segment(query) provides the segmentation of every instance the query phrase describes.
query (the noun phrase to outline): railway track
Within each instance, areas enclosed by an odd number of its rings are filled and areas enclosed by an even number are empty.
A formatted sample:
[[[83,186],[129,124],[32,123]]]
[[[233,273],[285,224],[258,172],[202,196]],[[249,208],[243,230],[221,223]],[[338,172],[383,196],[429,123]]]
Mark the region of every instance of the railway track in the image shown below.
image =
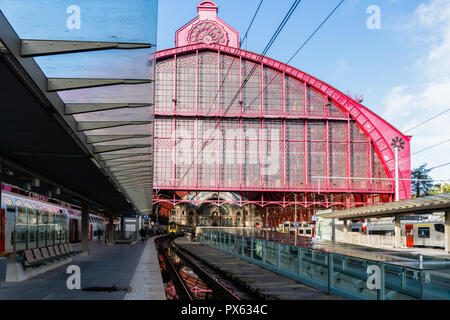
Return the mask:
[[[177,249],[171,242],[174,238],[168,236],[159,239],[155,241],[159,252],[161,254],[164,261],[166,271],[170,278],[173,284],[175,299],[184,300],[222,300],[229,301],[250,300],[257,299],[254,295],[241,288],[237,285],[228,280],[224,279],[212,270],[188,254]]]

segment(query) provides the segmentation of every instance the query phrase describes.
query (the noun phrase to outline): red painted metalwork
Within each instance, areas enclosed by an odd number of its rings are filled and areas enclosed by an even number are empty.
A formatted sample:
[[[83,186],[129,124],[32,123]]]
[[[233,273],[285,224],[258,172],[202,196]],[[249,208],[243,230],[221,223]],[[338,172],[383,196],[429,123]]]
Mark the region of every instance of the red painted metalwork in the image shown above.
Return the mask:
[[[393,138],[400,137],[407,143],[399,155],[400,177],[400,199],[411,199],[410,176],[410,137],[404,135],[384,120],[353,99],[327,84],[291,66],[257,54],[239,49],[238,43],[221,45],[220,40],[204,41],[199,38],[187,38],[202,20],[212,20],[203,28],[230,27],[217,17],[217,6],[211,1],[203,1],[199,6],[199,16],[177,32],[177,47],[157,52],[157,70],[155,116],[155,188],[169,192],[183,190],[191,192],[208,191],[229,192],[255,194],[245,200],[241,198],[239,205],[254,204],[263,207],[275,205],[286,208],[295,204],[308,208],[350,207],[388,201],[393,198],[395,169],[394,153],[390,145]],[[174,199],[155,199],[155,204],[166,203],[173,205],[190,202],[197,205],[196,200]],[[298,212],[301,219],[311,217],[313,211]],[[249,71],[258,63],[257,71],[249,77]],[[291,199],[294,192],[298,197],[298,202]],[[214,203],[223,204],[228,202],[217,199]],[[240,91],[240,86],[248,76],[245,86]],[[267,196],[273,194],[274,198],[269,201]]]
[[[1,209],[0,214],[0,252],[4,252],[5,250],[5,211],[4,209]]]
[[[410,161],[409,152],[409,137],[403,135],[381,119],[374,119],[381,124],[376,128],[370,119],[374,118],[373,114],[366,115],[365,108],[340,92],[317,80],[292,68],[275,61],[270,61],[266,58],[262,58],[266,63],[266,67],[278,66],[280,70],[286,69],[288,76],[297,75],[295,79],[301,82],[306,78],[313,91],[317,90],[312,93],[316,98],[319,93],[324,103],[327,96],[342,112],[332,115],[308,110],[306,115],[298,115],[286,114],[267,115],[263,111],[249,114],[242,110],[238,113],[218,113],[214,108],[212,112],[188,112],[186,107],[171,112],[156,106],[155,111],[157,117],[166,117],[189,118],[195,116],[197,121],[202,122],[204,118],[216,118],[217,124],[219,118],[232,120],[237,119],[242,127],[242,122],[250,122],[257,119],[263,123],[264,119],[275,119],[296,120],[300,119],[304,121],[327,121],[331,119],[335,121],[348,121],[348,116],[352,118],[351,122],[356,122],[365,135],[369,136],[378,155],[379,160],[386,171],[385,178],[393,178],[394,167],[393,166],[394,156],[392,151],[388,146],[391,137],[400,136],[407,142],[407,146],[400,156],[400,179],[408,179],[410,175],[410,169],[404,169]],[[187,54],[202,49],[218,49],[215,55],[219,51],[228,53],[238,50],[217,45],[207,46],[203,44],[181,48],[177,48],[177,58],[181,53],[181,49]],[[410,198],[409,184],[406,180],[400,184],[401,199]],[[174,49],[170,49],[157,53],[158,61],[165,61]],[[249,188],[244,186],[241,190],[268,190],[265,188]],[[256,95],[263,91],[263,84],[259,83],[259,90],[254,90]],[[311,179],[305,169],[305,180],[311,184]],[[239,54],[243,55],[246,59],[250,53],[240,50]],[[316,145],[320,150],[324,147],[326,140],[321,144]],[[232,190],[229,188],[223,188],[219,186],[218,190]],[[346,192],[355,192],[350,186]],[[306,188],[299,188],[295,190],[302,192]],[[366,172],[371,167],[368,162]],[[199,182],[199,190],[204,190]],[[370,153],[365,158],[369,161]],[[309,89],[305,87],[305,91],[307,94]],[[268,189],[274,191],[279,191],[279,189]],[[213,96],[217,91],[213,90]],[[196,96],[199,92],[193,92]],[[306,156],[305,162],[309,161]],[[177,59],[172,55],[172,59]],[[257,61],[257,57],[252,57]]]

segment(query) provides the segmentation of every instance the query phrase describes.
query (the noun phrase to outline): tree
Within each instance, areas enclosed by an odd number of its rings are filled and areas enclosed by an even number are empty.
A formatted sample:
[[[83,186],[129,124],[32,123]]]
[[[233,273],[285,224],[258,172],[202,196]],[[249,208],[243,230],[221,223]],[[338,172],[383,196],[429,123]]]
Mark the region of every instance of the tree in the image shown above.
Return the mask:
[[[447,184],[436,184],[435,186],[430,192],[431,195],[446,193],[450,193],[450,184],[446,183]]]
[[[412,193],[414,198],[422,196],[430,195],[431,190],[434,186],[432,179],[428,173],[432,170],[426,168],[427,164],[426,163],[411,171],[412,183]],[[429,181],[423,181],[427,179]]]

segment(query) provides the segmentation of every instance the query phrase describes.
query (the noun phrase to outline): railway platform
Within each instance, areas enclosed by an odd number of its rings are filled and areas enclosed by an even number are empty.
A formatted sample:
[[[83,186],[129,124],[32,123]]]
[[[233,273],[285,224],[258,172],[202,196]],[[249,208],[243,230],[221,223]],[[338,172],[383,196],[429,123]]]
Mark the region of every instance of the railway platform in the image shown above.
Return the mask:
[[[0,300],[165,300],[164,286],[161,277],[156,249],[153,238],[143,242],[136,242],[132,245],[126,244],[105,245],[94,241],[89,244],[89,255],[73,255],[71,263],[25,281],[18,283],[5,283],[6,265],[7,259],[0,260]],[[67,273],[67,268],[71,265],[79,266],[81,273],[81,289],[70,290],[67,285],[67,280],[72,275]]]
[[[197,242],[191,242],[184,238],[178,238],[173,242],[180,248],[186,251],[204,263],[255,293],[263,299],[286,300],[340,300],[340,298],[325,293],[273,272],[237,258],[206,245],[201,244]]]

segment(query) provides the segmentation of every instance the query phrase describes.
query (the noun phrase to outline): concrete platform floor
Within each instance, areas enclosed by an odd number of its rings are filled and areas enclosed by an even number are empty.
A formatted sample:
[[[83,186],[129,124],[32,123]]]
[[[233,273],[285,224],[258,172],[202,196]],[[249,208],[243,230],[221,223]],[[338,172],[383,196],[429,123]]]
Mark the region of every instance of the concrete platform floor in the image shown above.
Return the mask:
[[[263,299],[292,300],[342,300],[341,298],[332,296],[288,278],[240,259],[208,246],[195,242],[190,242],[184,238],[179,238],[175,240],[175,244],[189,252],[197,258],[198,258],[214,269],[219,270],[227,274],[229,278],[235,280],[251,290],[260,294]]]
[[[90,242],[90,255],[74,255],[71,263],[28,280],[20,283],[4,283],[7,259],[0,260],[0,300],[123,300],[127,294],[126,289],[130,288],[133,278],[136,286],[136,278],[142,278],[142,271],[151,268],[154,274],[157,263],[156,276],[149,279],[154,282],[152,288],[154,294],[152,298],[158,300],[165,299],[164,288],[159,270],[159,265],[156,251],[152,249],[153,239],[143,242],[139,242],[132,244],[119,244],[108,246],[98,242]],[[66,283],[69,276],[66,272],[68,265],[78,265],[81,270],[81,288],[96,287],[116,287],[125,290],[109,292],[98,291],[69,290]],[[144,299],[149,296],[142,287],[133,290],[133,286],[128,294],[133,293],[132,300]],[[143,280],[148,282],[149,278]]]

